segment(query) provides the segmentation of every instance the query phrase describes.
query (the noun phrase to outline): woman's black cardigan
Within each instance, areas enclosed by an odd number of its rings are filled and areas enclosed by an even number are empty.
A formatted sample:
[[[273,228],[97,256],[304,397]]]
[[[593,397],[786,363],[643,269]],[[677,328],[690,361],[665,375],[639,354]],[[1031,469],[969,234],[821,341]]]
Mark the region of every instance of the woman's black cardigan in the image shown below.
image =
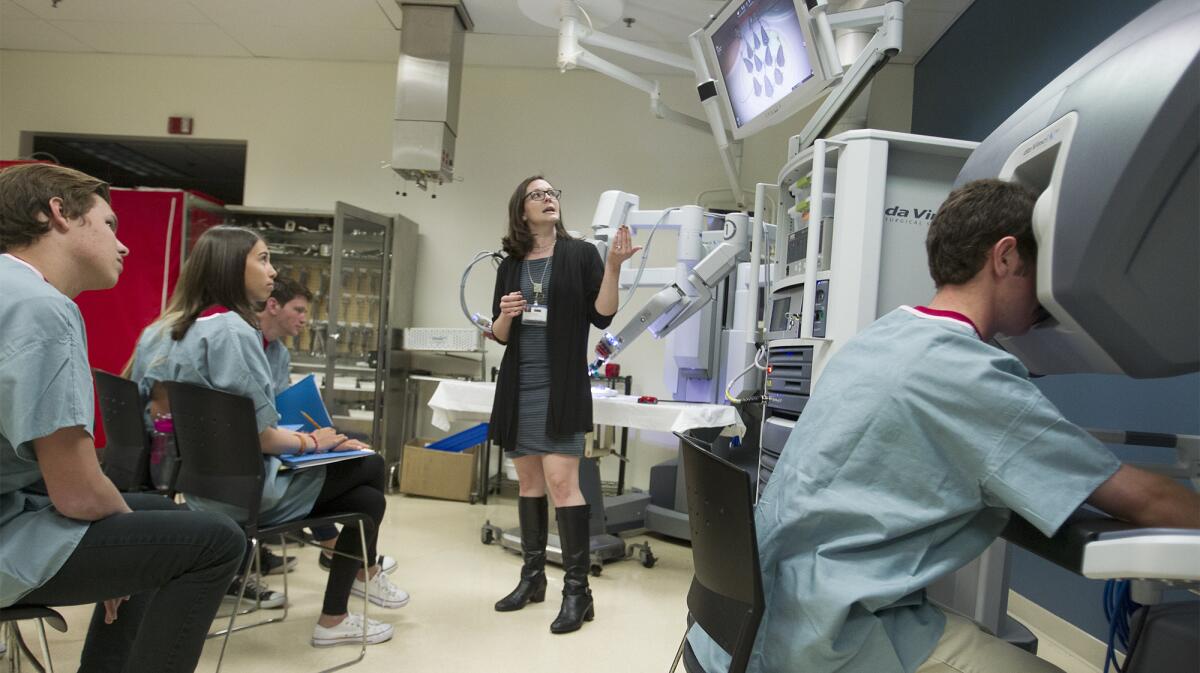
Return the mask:
[[[587,371],[589,324],[604,330],[611,322],[613,317],[600,314],[594,308],[604,274],[604,265],[594,245],[578,239],[559,239],[554,248],[548,298],[547,340],[550,369],[550,399],[547,417],[547,433],[553,436],[592,431],[593,421],[589,376]],[[515,450],[518,426],[519,377],[521,316],[512,320],[498,376],[488,436],[506,450]],[[500,263],[495,286],[492,316],[494,321],[500,314],[499,301],[503,295],[520,290],[521,259],[509,256]]]

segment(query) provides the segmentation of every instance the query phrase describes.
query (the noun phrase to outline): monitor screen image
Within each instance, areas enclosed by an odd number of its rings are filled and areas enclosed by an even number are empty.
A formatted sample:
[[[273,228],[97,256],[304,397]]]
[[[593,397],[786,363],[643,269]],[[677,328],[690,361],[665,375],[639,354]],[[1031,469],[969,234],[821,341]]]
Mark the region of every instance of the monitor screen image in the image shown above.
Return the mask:
[[[793,0],[745,0],[710,36],[727,93],[735,127],[740,128],[799,86],[814,77],[804,33]]]

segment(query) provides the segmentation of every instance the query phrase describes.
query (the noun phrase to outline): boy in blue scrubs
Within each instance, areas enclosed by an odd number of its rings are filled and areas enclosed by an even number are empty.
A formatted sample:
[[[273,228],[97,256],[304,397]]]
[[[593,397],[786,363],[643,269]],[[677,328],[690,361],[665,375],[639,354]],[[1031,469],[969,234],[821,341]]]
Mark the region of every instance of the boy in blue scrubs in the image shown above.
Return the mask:
[[[108,185],[90,176],[56,165],[30,164],[0,171],[0,373],[0,608],[18,604],[61,606],[97,602],[81,658],[81,671],[193,671],[207,631],[246,545],[242,531],[224,515],[184,511],[159,495],[122,495],[101,471],[93,441],[93,387],[82,317],[72,298],[83,291],[112,288],[130,251],[116,238],[117,219],[108,202]],[[29,489],[43,479],[48,497]]]
[[[265,350],[275,396],[291,386],[290,372],[291,362],[290,350],[282,342],[284,337],[296,338],[307,323],[313,295],[302,283],[288,277],[277,276],[270,296],[258,313],[259,326],[265,343]],[[289,571],[295,566],[295,558],[290,556],[285,560],[272,553],[262,546],[263,567],[272,569],[266,573]],[[330,525],[312,529],[313,538],[328,550],[332,550],[336,544],[338,533],[336,526]],[[382,572],[391,574],[399,567],[394,557],[379,555],[379,561]],[[318,558],[320,567],[327,571],[331,568],[333,555],[332,551],[322,551]],[[346,431],[346,437],[365,442],[369,439],[367,435]]]
[[[931,223],[927,238],[930,271],[938,290],[928,307],[903,307],[884,316],[847,343],[830,362],[791,435],[757,507],[756,522],[766,608],[747,669],[754,672],[801,671],[808,673],[1010,673],[1061,673],[1059,669],[988,634],[971,621],[944,611],[926,599],[924,588],[973,560],[999,535],[1010,515],[1022,516],[1049,536],[1084,502],[1141,526],[1200,527],[1200,497],[1172,480],[1123,465],[1099,442],[1070,422],[1032,385],[1020,360],[988,343],[995,334],[1021,335],[1044,314],[1036,298],[1036,246],[1030,222],[1036,195],[1016,184],[982,179],[953,191]],[[729,657],[697,626],[688,635],[696,663],[709,673],[728,670]]]

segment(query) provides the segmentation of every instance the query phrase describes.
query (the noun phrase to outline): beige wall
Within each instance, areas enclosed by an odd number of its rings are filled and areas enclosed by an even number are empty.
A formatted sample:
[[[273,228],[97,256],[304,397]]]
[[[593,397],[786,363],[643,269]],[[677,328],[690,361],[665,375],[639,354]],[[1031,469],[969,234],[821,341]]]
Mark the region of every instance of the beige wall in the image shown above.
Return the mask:
[[[505,202],[516,181],[540,171],[565,190],[563,206],[567,228],[586,231],[599,193],[614,188],[639,194],[645,209],[692,203],[701,191],[727,188],[710,136],[650,116],[646,95],[595,73],[507,68],[467,68],[464,73],[455,184],[436,189],[437,198],[410,187],[407,198],[396,195],[402,183],[381,164],[389,160],[394,68],[391,64],[0,51],[0,158],[16,157],[22,130],[163,137],[168,115],[193,116],[197,137],[248,141],[245,201],[248,206],[330,209],[336,199],[383,212],[401,212],[421,226],[414,323],[419,326],[464,326],[456,298],[461,270],[475,251],[497,248],[503,231]],[[911,107],[911,67],[891,66],[876,80],[870,108],[872,126],[907,131]],[[746,141],[742,185],[774,181],[785,156],[786,139],[803,125],[793,119]],[[624,371],[635,375],[635,393],[664,396],[662,343],[646,337],[621,355]],[[674,453],[670,434],[634,432],[630,478],[633,485],[646,486],[649,467]],[[665,101],[677,109],[700,116],[689,78],[664,80]],[[467,295],[476,311],[489,308],[492,278],[480,266]],[[674,237],[657,235],[650,265],[667,266],[673,262]],[[651,291],[641,290],[630,306],[643,302]],[[491,362],[499,362],[500,349],[492,345]],[[615,461],[608,460],[604,472],[615,472]]]

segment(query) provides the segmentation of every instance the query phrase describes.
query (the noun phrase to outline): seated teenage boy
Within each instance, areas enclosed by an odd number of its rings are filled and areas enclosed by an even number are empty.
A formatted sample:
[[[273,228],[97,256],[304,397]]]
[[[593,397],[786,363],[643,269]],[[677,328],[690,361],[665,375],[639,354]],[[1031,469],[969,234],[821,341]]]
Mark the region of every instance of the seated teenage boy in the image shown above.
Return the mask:
[[[290,386],[291,354],[282,340],[286,337],[295,339],[307,323],[312,294],[302,283],[287,277],[277,276],[270,296],[258,314],[259,326],[266,344],[266,354],[276,397]],[[285,560],[270,552],[262,546],[263,566],[268,574],[291,570],[295,565],[295,557],[289,557]],[[328,550],[332,550],[337,541],[338,533],[336,526],[330,525],[312,529],[313,538]],[[380,554],[379,561],[382,572],[391,574],[397,567],[396,560],[392,557]],[[327,572],[331,566],[333,555],[323,551],[319,557],[319,566]],[[343,432],[347,437],[367,442],[367,436],[351,432]]]
[[[1121,464],[1102,444],[1064,418],[1029,380],[1021,361],[988,343],[995,334],[1023,335],[1043,313],[1036,298],[1036,244],[1030,227],[1035,195],[1019,185],[982,179],[953,191],[932,222],[927,237],[929,268],[938,290],[928,307],[902,307],[883,317],[847,343],[830,362],[791,435],[757,507],[756,522],[766,608],[747,669],[754,672],[801,671],[808,673],[1059,672],[1055,667],[984,632],[973,622],[939,608],[926,598],[924,588],[973,560],[999,535],[1009,516],[1022,516],[1049,536],[1085,501],[1114,516],[1143,526],[1200,527],[1200,496],[1171,480]],[[688,637],[698,663],[709,673],[726,670],[730,658],[697,626]]]
[[[55,165],[29,164],[0,171],[0,344],[0,608],[16,604],[63,605],[97,603],[82,654],[80,671],[193,671],[209,626],[246,546],[244,535],[232,521],[223,515],[185,511],[159,495],[122,495],[102,473],[93,443],[93,387],[82,317],[72,298],[83,291],[112,288],[129,251],[116,237],[117,219],[108,202],[108,185],[85,174]],[[25,490],[44,479],[48,497]]]

